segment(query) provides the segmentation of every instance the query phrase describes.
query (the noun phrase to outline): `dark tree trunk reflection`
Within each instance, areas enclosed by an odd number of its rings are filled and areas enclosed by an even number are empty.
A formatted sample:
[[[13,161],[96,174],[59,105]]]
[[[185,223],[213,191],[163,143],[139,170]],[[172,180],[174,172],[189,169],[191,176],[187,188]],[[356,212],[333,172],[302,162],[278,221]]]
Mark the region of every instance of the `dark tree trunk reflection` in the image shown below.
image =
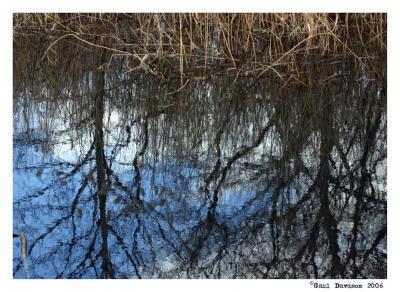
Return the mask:
[[[98,223],[100,227],[102,243],[100,254],[102,259],[102,267],[101,278],[115,278],[111,260],[109,255],[108,238],[108,234],[109,230],[107,220],[107,194],[109,186],[106,180],[106,161],[104,155],[104,148],[103,125],[104,112],[105,80],[105,74],[103,70],[98,70],[95,72],[94,89],[95,97],[94,95],[95,106],[94,110],[95,124],[95,135],[94,139],[96,156],[97,190],[96,196],[98,201],[99,209],[99,218]],[[99,54],[99,62],[97,63],[97,67],[102,66],[106,61],[105,53],[104,51]]]

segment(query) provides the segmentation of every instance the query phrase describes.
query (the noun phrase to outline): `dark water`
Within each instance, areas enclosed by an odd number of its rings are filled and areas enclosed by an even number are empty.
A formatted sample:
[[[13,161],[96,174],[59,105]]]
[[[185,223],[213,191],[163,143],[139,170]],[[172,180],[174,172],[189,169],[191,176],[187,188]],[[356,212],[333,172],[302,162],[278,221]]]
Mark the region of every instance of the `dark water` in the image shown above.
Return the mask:
[[[27,86],[14,97],[14,231],[23,233],[27,239],[26,259],[24,264],[19,238],[14,239],[14,278],[51,278],[386,278],[386,76],[344,59],[340,62],[304,63],[300,68],[303,75],[302,83],[225,74],[211,74],[203,80],[196,78],[182,86],[178,77],[162,81],[150,76],[128,76],[116,71],[93,70],[82,75],[80,83],[68,82],[68,75],[59,87],[44,87],[33,91]]]

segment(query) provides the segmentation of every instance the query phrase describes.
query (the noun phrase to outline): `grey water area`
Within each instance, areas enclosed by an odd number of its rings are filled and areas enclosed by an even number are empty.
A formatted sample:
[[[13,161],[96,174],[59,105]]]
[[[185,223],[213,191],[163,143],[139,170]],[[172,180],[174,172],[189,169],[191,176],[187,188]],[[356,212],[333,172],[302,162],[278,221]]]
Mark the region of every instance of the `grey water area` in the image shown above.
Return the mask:
[[[13,224],[15,232],[23,233],[27,240],[25,252],[17,236],[13,242],[13,274],[14,278],[268,278],[386,278],[386,79],[372,78],[356,65],[335,64],[315,73],[306,85],[285,85],[279,80],[214,74],[209,78],[189,82],[182,87],[178,80],[160,81],[150,77],[133,78],[112,72],[89,72],[73,90],[64,85],[56,90],[44,86],[34,95],[27,87],[26,92],[14,97],[13,170]]]

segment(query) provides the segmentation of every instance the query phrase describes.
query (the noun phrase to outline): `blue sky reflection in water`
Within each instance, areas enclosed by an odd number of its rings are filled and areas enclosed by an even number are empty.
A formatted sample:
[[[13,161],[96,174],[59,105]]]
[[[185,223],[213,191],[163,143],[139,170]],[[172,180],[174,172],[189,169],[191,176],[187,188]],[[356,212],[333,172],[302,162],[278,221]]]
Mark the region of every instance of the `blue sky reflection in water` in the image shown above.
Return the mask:
[[[14,238],[13,275],[17,278],[386,278],[386,68],[384,62],[361,66],[351,58],[324,59],[319,56],[298,64],[306,82],[289,82],[284,85],[280,79],[232,75],[226,72],[211,74],[206,78],[193,78],[182,86],[179,76],[162,81],[154,77],[124,74],[119,69],[106,67],[107,56],[93,54],[88,67],[72,77],[62,76],[56,84],[48,80],[35,83],[17,81],[14,102],[13,205],[14,231],[26,236],[26,256],[19,237]]]

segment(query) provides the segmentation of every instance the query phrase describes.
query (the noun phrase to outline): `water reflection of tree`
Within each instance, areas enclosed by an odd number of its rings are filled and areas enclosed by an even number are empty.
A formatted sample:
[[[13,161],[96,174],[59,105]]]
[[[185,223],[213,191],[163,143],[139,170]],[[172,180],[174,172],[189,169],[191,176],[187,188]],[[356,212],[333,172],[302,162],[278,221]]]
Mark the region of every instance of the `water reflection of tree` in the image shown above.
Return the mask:
[[[87,68],[99,69],[73,75],[73,82],[64,76],[60,79],[58,74],[46,84],[33,82],[22,87],[25,94],[18,94],[15,112],[25,111],[27,117],[38,114],[44,108],[52,108],[39,117],[42,122],[36,132],[41,133],[37,143],[43,145],[70,144],[72,148],[82,145],[91,145],[76,163],[42,164],[45,171],[56,169],[60,174],[46,177],[45,186],[14,202],[15,219],[34,229],[27,233],[29,242],[28,254],[34,274],[38,277],[75,278],[175,277],[230,278],[327,278],[386,277],[386,200],[385,177],[386,149],[386,101],[384,79],[371,69],[375,81],[362,82],[363,71],[354,64],[344,62],[334,66],[312,62],[303,68],[306,87],[291,83],[283,88],[279,82],[246,78],[233,79],[228,75],[215,76],[203,81],[193,81],[181,91],[179,78],[163,82],[146,77],[121,75],[115,68],[107,68],[105,56],[97,56]],[[238,210],[220,200],[235,191],[238,201],[246,199]],[[61,132],[54,132],[57,118],[71,126]],[[52,219],[39,227],[28,218]],[[35,90],[43,93],[42,101],[32,100]],[[21,273],[22,264],[16,259],[14,275]],[[32,143],[32,136],[23,136],[21,143]],[[118,113],[118,120],[111,119],[113,111]],[[60,142],[59,137],[71,137]],[[49,205],[39,198],[47,198]]]

